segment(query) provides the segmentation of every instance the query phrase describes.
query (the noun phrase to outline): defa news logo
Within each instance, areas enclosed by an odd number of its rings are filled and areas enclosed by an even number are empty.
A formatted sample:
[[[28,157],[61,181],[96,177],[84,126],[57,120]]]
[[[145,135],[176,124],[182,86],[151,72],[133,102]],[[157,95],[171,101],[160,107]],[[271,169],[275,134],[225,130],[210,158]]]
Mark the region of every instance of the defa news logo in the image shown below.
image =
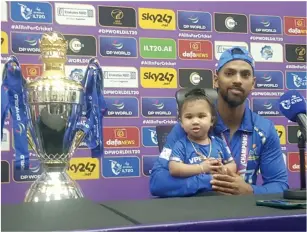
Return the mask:
[[[262,43],[252,42],[250,43],[251,49],[251,53],[253,57],[256,62],[283,62],[283,47],[281,44],[275,43]]]
[[[99,161],[97,158],[72,158],[69,163],[69,166],[67,172],[72,179],[75,180],[95,179],[99,179],[100,174]]]
[[[8,41],[8,36],[6,32],[2,31],[1,32],[1,54],[8,54],[8,46],[9,48]]]
[[[46,2],[26,2],[23,1],[19,2],[11,2],[10,13],[10,14],[12,21],[17,22],[39,23],[52,23],[52,14],[53,16],[52,8],[51,4]]]
[[[122,88],[138,88],[139,84],[138,71],[135,67],[124,67],[108,66],[104,66],[103,69],[103,83],[104,88],[117,88],[115,89]]]
[[[104,57],[118,57],[123,58],[121,57],[132,58],[137,58],[137,42],[135,38],[129,37],[113,37],[101,36],[100,39],[100,54]]]
[[[187,40],[179,39],[178,42],[179,46],[178,53],[180,59],[187,60],[212,60],[213,50],[211,41],[205,40]]]
[[[14,159],[12,162],[13,172],[13,180],[16,182],[25,182],[34,181],[39,178],[42,172],[41,164],[40,164],[39,160],[34,159],[30,159],[29,162],[30,162],[29,169],[27,170],[19,170],[15,168],[15,163]]]
[[[94,6],[86,4],[81,4],[63,3],[59,3],[55,2],[55,19],[58,24],[64,25],[68,25],[89,26],[96,26],[96,11],[94,7]]]
[[[142,87],[147,88],[177,88],[177,72],[175,69],[171,68],[153,68],[141,67],[140,70],[141,79],[141,83]]]
[[[93,36],[80,35],[64,34],[65,39],[68,41],[68,48],[67,55],[74,56],[95,56],[97,55],[96,50],[97,50],[96,43],[96,38]]]
[[[177,10],[178,26],[179,30],[194,31],[212,32],[212,22],[211,15],[209,12],[191,11],[183,11],[179,10],[178,12]]]
[[[102,158],[102,176],[106,178],[112,178],[135,177],[139,177],[140,175],[140,160],[139,158],[135,156],[136,157],[106,157]]]
[[[41,38],[42,34],[34,33],[27,33],[11,32],[11,44],[12,52],[18,54],[40,54],[39,41]]]
[[[261,70],[256,70],[255,73],[256,81],[255,88],[258,89],[266,89],[283,90],[284,88],[284,76],[282,72],[281,71]]]
[[[39,76],[41,76],[43,68],[43,65],[41,64],[21,64],[21,68],[23,76],[26,79],[32,80]]]
[[[288,160],[287,158],[288,169],[292,172],[300,172],[300,157],[299,152],[288,152],[287,155]],[[307,153],[305,153],[305,167],[307,170]]]
[[[139,103],[137,98],[133,97],[105,97],[106,104],[108,109],[106,113],[105,117],[116,118],[135,118],[139,117]]]
[[[252,98],[253,112],[254,112],[262,116],[281,116],[281,114],[279,108],[279,99],[271,98],[270,99],[264,98],[254,98],[253,100]]]
[[[150,176],[152,171],[152,169],[154,165],[154,164],[158,158],[160,156],[156,155],[143,155],[142,157],[143,163],[142,161],[143,165],[142,170],[143,171],[143,175],[146,176]]]
[[[286,131],[284,126],[282,125],[275,125],[275,128],[277,133],[280,140],[280,144],[283,145],[287,144],[286,143]]]
[[[257,15],[250,15],[250,27],[251,33],[260,34],[272,34],[281,35],[282,33],[282,19],[278,16]]]
[[[142,143],[144,147],[157,147],[158,145],[158,141],[157,136],[156,127],[142,127]]]
[[[138,14],[139,24],[141,28],[146,29],[168,30],[176,30],[176,23],[175,14],[173,10],[168,9],[164,9],[144,8],[138,8]]]
[[[156,117],[154,118],[161,117],[165,117],[163,118],[170,117],[176,117],[177,115],[177,104],[175,98],[171,98],[151,97],[142,97],[141,99],[142,115],[145,117]]]
[[[171,39],[163,38],[140,38],[139,41],[140,50],[140,54],[142,58],[163,59],[176,59],[176,44],[175,40]]]
[[[180,87],[187,88],[198,86],[200,86],[203,88],[213,88],[213,74],[211,70],[201,69],[179,69],[179,83]]]
[[[1,1],[1,22],[7,22],[8,18],[8,13],[7,2],[5,1]]]
[[[104,136],[103,141],[104,139],[104,147],[107,148],[136,148],[140,147],[140,133],[138,128],[136,127],[104,127],[103,130]]]
[[[247,33],[247,19],[246,15],[236,14],[218,13],[214,13],[215,30],[218,32],[237,33]]]
[[[307,72],[305,71],[286,71],[286,86],[288,89],[295,90],[306,90],[307,88]]]
[[[285,48],[286,58],[287,62],[291,62],[295,63],[298,62],[298,63],[302,62],[306,62],[306,44],[285,44]]]
[[[284,30],[286,35],[293,36],[306,36],[307,34],[307,18],[305,17],[295,17],[285,16],[284,19]]]
[[[98,19],[101,26],[110,27],[131,28],[136,28],[136,13],[135,9],[127,7],[106,6],[98,6],[99,10],[99,15]]]
[[[235,46],[243,48],[249,51],[248,44],[244,42],[232,41],[214,41],[215,51],[215,57],[218,61],[219,60],[222,53],[227,50]]]

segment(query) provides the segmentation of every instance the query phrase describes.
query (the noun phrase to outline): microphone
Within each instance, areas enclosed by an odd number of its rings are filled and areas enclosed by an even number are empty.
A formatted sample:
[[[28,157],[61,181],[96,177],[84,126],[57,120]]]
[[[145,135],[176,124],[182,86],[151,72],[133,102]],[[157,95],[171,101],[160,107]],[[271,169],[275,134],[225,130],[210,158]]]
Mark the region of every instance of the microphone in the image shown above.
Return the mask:
[[[293,122],[297,122],[304,138],[306,141],[306,126],[307,122],[306,109],[306,104],[305,100],[298,91],[292,90],[287,92],[280,97],[279,103],[280,103],[279,107],[281,112],[285,117]]]
[[[305,165],[306,131],[306,124],[307,120],[306,113],[306,104],[305,100],[298,91],[292,90],[283,94],[280,98],[279,103],[279,107],[281,112],[285,117],[293,122],[297,122],[301,132],[297,134],[298,138],[298,144],[300,160],[300,179],[301,189],[291,189],[285,190],[283,195],[285,199],[306,200],[306,172],[305,174],[306,169]]]

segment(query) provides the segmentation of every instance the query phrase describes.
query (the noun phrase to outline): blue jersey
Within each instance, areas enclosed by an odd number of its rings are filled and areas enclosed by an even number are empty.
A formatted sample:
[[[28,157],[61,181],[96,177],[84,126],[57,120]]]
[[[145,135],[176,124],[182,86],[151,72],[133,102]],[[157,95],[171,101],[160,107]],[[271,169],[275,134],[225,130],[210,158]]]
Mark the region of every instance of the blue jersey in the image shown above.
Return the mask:
[[[277,193],[289,188],[288,183],[288,175],[282,154],[279,139],[273,123],[269,120],[254,113],[246,106],[242,122],[238,130],[233,135],[231,140],[229,139],[230,135],[230,129],[224,124],[219,114],[217,118],[217,124],[213,132],[214,136],[218,137],[224,140],[228,145],[239,170],[247,183],[251,184],[254,194]],[[169,160],[174,146],[177,141],[183,138],[186,134],[178,122],[169,134],[165,145],[158,159],[154,164],[150,178],[150,190],[152,195],[164,197],[193,195],[200,191],[211,191],[212,187],[210,183],[212,176],[205,174],[184,178],[180,178],[172,177],[167,169]],[[260,171],[264,182],[262,186],[256,185],[257,177]]]
[[[203,160],[202,157],[195,152],[199,152],[208,158],[208,156],[214,158],[221,159],[224,164],[226,164],[233,161],[230,151],[228,147],[223,140],[214,136],[211,136],[211,145],[207,145],[203,145],[192,142],[185,135],[183,138],[176,142],[172,150],[172,153],[169,160],[180,162],[187,164],[198,164],[204,161]]]

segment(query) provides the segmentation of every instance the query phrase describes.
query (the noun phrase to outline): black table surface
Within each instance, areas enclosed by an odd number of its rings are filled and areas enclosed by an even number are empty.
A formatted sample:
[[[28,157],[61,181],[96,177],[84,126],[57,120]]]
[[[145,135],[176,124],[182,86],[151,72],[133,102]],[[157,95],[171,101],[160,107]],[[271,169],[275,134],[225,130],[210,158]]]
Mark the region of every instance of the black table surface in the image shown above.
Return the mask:
[[[280,209],[261,206],[256,206],[256,199],[262,200],[271,199],[282,199],[282,194],[272,194],[268,195],[222,196],[203,196],[184,198],[170,198],[134,201],[117,201],[104,203],[102,204],[135,220],[139,224],[158,224],[182,222],[193,221],[199,221],[214,220],[240,218],[274,216],[282,216],[304,214],[306,213],[306,209]]]
[[[255,205],[256,199],[281,199],[281,195],[277,195],[223,196],[201,196],[185,198],[151,199],[147,200],[127,201],[118,201],[106,202],[99,204],[86,199],[78,199],[57,201],[42,203],[25,203],[14,205],[1,205],[1,219],[3,231],[39,231],[72,230],[88,230],[130,227],[141,225],[163,224],[192,221],[203,221],[252,217],[302,215],[306,213],[305,209],[295,210],[287,210],[258,206]]]
[[[1,227],[2,231],[44,231],[67,230],[80,230],[130,226],[134,224],[99,204],[86,199],[73,199],[71,200],[66,200],[49,202],[43,203],[44,202],[32,203],[25,203],[14,205],[1,205]]]

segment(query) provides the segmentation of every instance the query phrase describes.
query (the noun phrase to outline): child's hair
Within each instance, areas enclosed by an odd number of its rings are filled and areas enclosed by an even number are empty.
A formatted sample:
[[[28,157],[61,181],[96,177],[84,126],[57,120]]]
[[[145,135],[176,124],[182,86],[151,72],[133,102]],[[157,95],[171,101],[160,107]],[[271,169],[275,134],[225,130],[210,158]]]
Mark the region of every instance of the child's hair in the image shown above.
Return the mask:
[[[179,105],[179,118],[181,121],[183,107],[186,103],[191,102],[198,100],[206,100],[210,107],[210,112],[212,116],[213,127],[215,126],[217,117],[215,107],[211,100],[206,94],[204,90],[199,88],[197,88],[193,89],[185,94],[185,98],[182,103],[183,104]]]

